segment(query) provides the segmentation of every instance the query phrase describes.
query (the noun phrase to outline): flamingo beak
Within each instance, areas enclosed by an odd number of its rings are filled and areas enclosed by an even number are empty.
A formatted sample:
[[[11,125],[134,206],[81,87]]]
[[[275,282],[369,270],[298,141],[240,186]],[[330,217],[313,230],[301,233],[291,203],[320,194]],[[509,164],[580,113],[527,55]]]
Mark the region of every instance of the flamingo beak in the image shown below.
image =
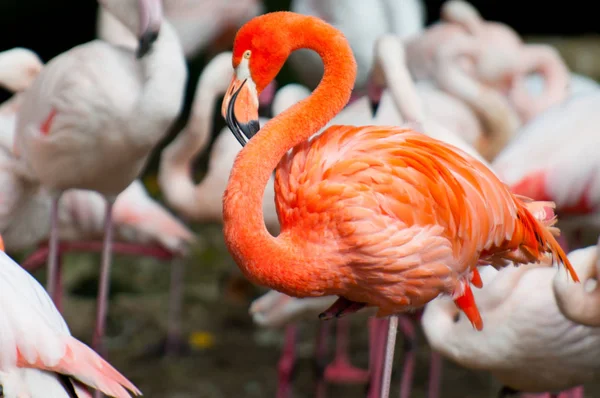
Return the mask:
[[[137,57],[138,59],[143,57],[149,53],[154,43],[158,38],[163,17],[162,0],[138,0],[139,4],[138,10],[140,14],[139,37],[138,36],[139,42],[137,53]]]
[[[252,89],[253,85],[250,77],[241,80],[234,76],[227,91],[222,104],[222,114],[225,119],[228,126],[238,141],[243,146],[259,131],[260,127],[258,116],[258,111],[259,103],[256,91]]]

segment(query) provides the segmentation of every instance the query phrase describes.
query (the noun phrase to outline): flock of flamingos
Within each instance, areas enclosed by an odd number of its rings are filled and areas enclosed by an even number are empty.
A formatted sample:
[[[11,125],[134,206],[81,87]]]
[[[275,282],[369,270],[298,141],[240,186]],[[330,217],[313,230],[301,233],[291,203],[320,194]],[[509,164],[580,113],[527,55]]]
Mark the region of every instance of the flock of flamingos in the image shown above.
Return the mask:
[[[484,20],[471,5],[461,0],[451,0],[442,5],[441,20],[426,28],[421,0],[292,0],[291,12],[266,13],[258,0],[99,0],[98,39],[78,46],[43,64],[34,52],[20,47],[0,53],[0,83],[16,94],[0,106],[0,231],[2,242],[0,274],[0,395],[8,398],[93,396],[131,397],[142,393],[102,357],[112,251],[169,259],[185,256],[196,237],[184,224],[148,195],[139,179],[150,156],[181,112],[188,75],[186,62],[229,28],[237,30],[232,51],[215,55],[200,75],[188,124],[160,155],[159,184],[169,207],[187,222],[221,221],[229,253],[249,280],[272,290],[251,304],[250,313],[258,326],[287,329],[279,367],[278,397],[291,397],[297,322],[321,322],[315,354],[319,368],[314,396],[326,397],[326,382],[368,384],[368,397],[389,397],[397,327],[408,344],[402,358],[401,398],[411,396],[415,357],[415,327],[420,321],[432,351],[428,397],[440,398],[440,355],[467,367],[491,372],[504,386],[498,396],[584,398],[583,384],[600,376],[600,293],[595,286],[600,260],[595,242],[600,224],[600,134],[593,133],[600,122],[600,86],[591,79],[571,73],[558,53],[548,45],[525,44],[509,26]],[[101,272],[93,350],[72,336],[61,314],[61,255],[72,250],[101,252]],[[349,325],[347,316],[369,316],[369,370],[352,366],[348,349]],[[197,185],[192,179],[193,160],[208,146],[213,129],[212,116],[224,95],[221,112],[228,125],[216,137],[205,178]],[[181,263],[173,261],[169,342],[176,345],[181,297]],[[303,83],[276,88],[273,81],[287,58]],[[21,266],[4,253],[40,246]],[[46,290],[28,273],[48,260]],[[335,318],[336,344],[334,360],[328,363],[326,342],[333,322]],[[258,118],[259,106],[270,106],[272,119]]]

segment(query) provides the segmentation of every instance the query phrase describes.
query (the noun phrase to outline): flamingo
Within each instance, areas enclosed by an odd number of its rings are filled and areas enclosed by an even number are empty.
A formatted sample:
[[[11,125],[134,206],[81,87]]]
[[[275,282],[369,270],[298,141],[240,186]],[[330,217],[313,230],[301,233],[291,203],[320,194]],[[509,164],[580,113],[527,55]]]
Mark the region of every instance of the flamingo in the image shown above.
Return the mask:
[[[479,61],[475,63],[475,74],[485,83],[493,85],[507,93],[510,101],[524,123],[550,107],[560,103],[568,96],[570,74],[566,65],[556,50],[552,46],[540,44],[524,44],[516,32],[506,25],[496,22],[485,21],[474,7],[464,0],[448,0],[442,7],[442,19],[460,26],[466,30],[467,36],[455,36],[447,48],[447,56],[454,57],[461,55],[478,57]],[[521,80],[531,72],[537,72],[545,78],[544,94],[533,98]]]
[[[11,150],[13,146],[16,117],[23,98],[20,93],[0,106],[0,177],[2,181],[2,193],[4,200],[0,209],[0,230],[9,251],[16,251],[28,248],[48,239],[50,227],[49,211],[51,207],[51,198],[46,191],[36,184],[30,184],[15,173],[15,160]],[[168,259],[174,255],[183,255],[195,240],[193,233],[158,203],[150,197],[139,180],[135,180],[116,198],[114,206],[114,227],[116,239],[146,246],[134,247],[116,247],[117,251],[122,248],[131,252]],[[59,206],[58,227],[60,240],[73,241],[72,246],[78,250],[96,250],[93,242],[73,242],[78,240],[94,240],[102,236],[106,209],[101,195],[92,190],[68,190],[61,199]],[[172,265],[168,330],[165,348],[169,354],[181,341],[179,308],[182,297],[176,282],[178,277],[176,266]],[[47,248],[41,247],[24,261],[23,266],[30,271],[36,269],[47,256]],[[62,298],[62,289],[58,288],[55,305],[61,310]],[[57,285],[61,287],[60,272],[57,276]],[[160,250],[149,245],[158,245]]]
[[[472,330],[467,320],[460,316],[459,310],[449,299],[441,297],[427,304],[422,319],[423,330],[432,348],[465,367],[489,371],[506,386],[502,391],[520,391],[533,393],[566,390],[600,376],[600,329],[569,320],[560,310],[561,304],[569,311],[593,310],[587,314],[599,313],[591,304],[593,300],[584,297],[583,284],[571,284],[562,269],[535,266],[531,264],[516,268],[511,266],[498,271],[489,268],[481,271],[484,287],[474,293],[487,328],[478,334]],[[598,262],[598,251],[600,247],[595,245],[571,252],[568,256],[583,283],[594,272]],[[583,387],[559,394],[566,398],[583,398]],[[552,286],[557,288],[555,297]]]
[[[53,195],[51,223],[48,288],[53,299],[56,295],[58,235],[58,201],[63,191],[74,188],[98,191],[106,198],[106,213],[97,317],[93,346],[100,351],[105,322],[108,294],[112,232],[112,209],[115,199],[141,172],[153,148],[166,133],[181,109],[187,72],[184,58],[176,34],[168,23],[162,20],[162,8],[159,0],[100,0],[101,5],[118,18],[139,38],[140,43],[137,53],[97,40],[76,47],[56,57],[47,64],[30,89],[24,92],[24,100],[18,116],[15,138],[15,153],[20,163],[20,172],[32,181],[38,181]]]
[[[600,91],[572,97],[559,106],[550,109],[522,128],[517,136],[498,156],[491,165],[514,192],[540,200],[551,200],[556,203],[557,211],[561,216],[560,227],[571,244],[577,243],[573,241],[575,231],[591,231],[596,237],[600,228],[600,163],[596,153],[600,143],[600,137],[596,132],[596,126],[600,122],[597,110],[600,103]],[[568,140],[564,135],[564,131],[569,131]]]
[[[4,252],[4,245],[0,242],[0,274],[0,293],[3,307],[2,316],[2,355],[0,355],[0,382],[2,395],[6,397],[44,396],[53,397],[90,397],[89,393],[79,383],[92,387],[108,395],[120,398],[130,398],[129,390],[136,396],[142,394],[135,386],[89,347],[72,336],[67,325],[43,287],[26,271]]]
[[[378,317],[390,316],[382,381],[381,396],[388,397],[398,312],[418,309],[441,294],[450,294],[478,330],[484,328],[468,283],[471,278],[477,283],[476,265],[482,261],[502,267],[506,258],[521,263],[541,260],[548,253],[566,265],[576,281],[576,275],[549,228],[553,221],[546,210],[550,205],[515,196],[485,165],[457,148],[407,128],[379,126],[332,126],[306,142],[349,102],[356,75],[356,64],[349,44],[341,32],[319,18],[288,12],[274,12],[254,18],[238,30],[233,48],[234,73],[222,106],[222,113],[233,133],[244,147],[236,158],[223,199],[224,236],[230,254],[249,280],[294,297],[340,296],[339,300],[319,317],[326,319],[354,312],[366,306],[376,307]],[[325,71],[322,81],[312,95],[272,119],[258,132],[258,95],[277,74],[292,51],[301,48],[313,49],[322,57]],[[265,187],[274,168],[276,172],[275,196],[281,232],[275,239],[266,229],[262,212],[262,201]]]
[[[192,58],[202,51],[210,44],[219,39],[219,35],[232,36],[227,34],[232,28],[236,29],[249,19],[263,12],[264,6],[260,0],[228,0],[216,2],[212,0],[162,0],[165,17],[173,27],[180,41],[186,58]],[[137,44],[135,38],[127,28],[116,18],[99,6],[97,20],[97,35],[100,39],[129,48],[135,48]]]
[[[41,70],[44,65],[37,54],[29,49],[16,47],[12,49],[0,52],[0,85],[5,88],[13,92],[20,92],[31,86],[31,85]]]
[[[426,11],[422,0],[374,0],[367,2],[360,0],[348,0],[344,1],[328,0],[292,0],[290,10],[298,13],[320,17],[342,31],[348,39],[351,45],[358,64],[358,70],[355,85],[357,91],[355,97],[361,96],[368,85],[368,77],[373,63],[372,50],[376,40],[381,34],[390,33],[404,38],[416,36],[424,30]],[[318,56],[310,51],[302,50],[291,55],[290,60],[292,66],[299,75],[303,83],[312,88],[316,87],[323,73],[323,66]]]

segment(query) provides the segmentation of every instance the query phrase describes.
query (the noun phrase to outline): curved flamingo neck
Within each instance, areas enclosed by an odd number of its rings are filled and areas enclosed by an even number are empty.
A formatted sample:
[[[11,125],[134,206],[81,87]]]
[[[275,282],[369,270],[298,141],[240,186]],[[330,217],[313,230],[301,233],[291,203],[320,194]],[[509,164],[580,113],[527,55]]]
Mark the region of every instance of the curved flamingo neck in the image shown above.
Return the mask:
[[[223,201],[224,233],[227,246],[240,268],[248,278],[256,283],[269,286],[286,294],[296,296],[319,296],[318,281],[328,278],[321,269],[317,272],[314,267],[319,266],[319,262],[308,261],[305,253],[300,254],[301,246],[292,242],[293,237],[284,229],[277,239],[270,235],[265,226],[262,208],[263,194],[271,173],[289,149],[306,140],[324,126],[348,103],[356,75],[356,64],[350,46],[342,33],[317,18],[288,13],[277,28],[284,30],[291,42],[281,44],[289,46],[290,52],[302,48],[312,49],[321,56],[324,66],[324,75],[319,85],[311,95],[272,119],[253,137],[238,155],[233,167]]]
[[[231,73],[231,52],[219,54],[208,64],[198,81],[189,120],[186,126],[161,154],[159,181],[169,204],[189,218],[197,220],[202,219],[210,219],[219,220],[221,209],[217,207],[221,204],[213,204],[206,194],[206,190],[215,189],[206,184],[206,178],[196,186],[192,177],[192,170],[193,162],[197,155],[207,147],[211,134],[213,113],[218,97],[224,94],[227,89],[229,77]]]

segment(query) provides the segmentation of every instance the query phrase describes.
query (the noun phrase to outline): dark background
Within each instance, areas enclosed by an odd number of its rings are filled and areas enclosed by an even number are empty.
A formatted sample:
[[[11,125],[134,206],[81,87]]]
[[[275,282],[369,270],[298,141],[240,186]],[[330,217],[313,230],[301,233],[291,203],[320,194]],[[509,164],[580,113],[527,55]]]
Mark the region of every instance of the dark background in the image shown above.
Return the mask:
[[[0,50],[18,46],[27,47],[37,52],[46,62],[55,55],[76,45],[93,39],[95,35],[95,23],[97,2],[93,0],[0,0]],[[591,1],[572,0],[568,2],[560,2],[521,0],[471,0],[470,3],[474,5],[486,19],[501,21],[511,26],[521,35],[549,35],[572,36],[598,33],[600,26],[595,9],[595,2]],[[428,10],[428,24],[439,17],[439,9],[444,0],[425,0]],[[266,0],[265,3],[269,11],[275,10],[288,9],[289,0]]]

